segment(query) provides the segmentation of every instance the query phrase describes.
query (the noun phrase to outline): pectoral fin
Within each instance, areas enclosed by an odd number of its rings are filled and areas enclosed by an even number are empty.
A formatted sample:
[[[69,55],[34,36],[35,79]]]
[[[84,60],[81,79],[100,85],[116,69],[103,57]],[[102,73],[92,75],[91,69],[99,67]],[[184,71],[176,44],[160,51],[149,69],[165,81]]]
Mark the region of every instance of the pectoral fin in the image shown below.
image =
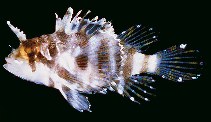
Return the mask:
[[[87,98],[87,97],[84,96],[79,93],[78,91],[74,90],[64,91],[63,89],[62,91],[60,90],[62,94],[68,102],[69,104],[73,106],[73,108],[74,108],[79,111],[82,112],[85,110],[89,111],[90,112],[91,112],[90,107],[91,106]]]

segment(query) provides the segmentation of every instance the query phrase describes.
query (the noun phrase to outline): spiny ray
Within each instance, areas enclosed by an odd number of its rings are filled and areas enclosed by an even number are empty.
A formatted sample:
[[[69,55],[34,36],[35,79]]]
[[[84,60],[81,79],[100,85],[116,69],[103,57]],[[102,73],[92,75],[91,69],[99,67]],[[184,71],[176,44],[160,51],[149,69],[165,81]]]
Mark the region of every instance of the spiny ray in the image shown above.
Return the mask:
[[[23,32],[22,30],[21,32],[19,28],[18,30],[18,28],[13,26],[10,22],[11,21],[7,21],[7,23],[10,28],[16,35],[19,39],[21,41],[25,41],[26,40],[26,36]]]

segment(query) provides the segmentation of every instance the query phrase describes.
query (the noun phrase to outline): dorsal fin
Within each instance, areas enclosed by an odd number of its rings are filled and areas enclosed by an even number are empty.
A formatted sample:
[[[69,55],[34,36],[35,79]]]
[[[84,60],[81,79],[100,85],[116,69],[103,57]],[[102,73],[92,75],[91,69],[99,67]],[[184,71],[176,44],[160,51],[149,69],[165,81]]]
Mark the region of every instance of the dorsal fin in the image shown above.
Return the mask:
[[[19,39],[21,41],[25,41],[26,40],[26,36],[23,32],[22,30],[21,32],[19,28],[18,30],[18,28],[13,26],[10,22],[11,21],[7,21],[7,23],[10,28],[16,35]]]
[[[135,25],[137,26],[133,26],[127,30],[122,32],[123,33],[119,34],[117,38],[121,40],[120,42],[125,46],[130,48],[131,47],[135,48],[136,49],[140,52],[143,52],[147,50],[151,44],[158,41],[158,37],[156,31],[152,28],[147,27],[140,25]]]
[[[82,17],[78,16],[80,15],[82,11],[79,11],[72,19],[73,11],[73,10],[70,6],[67,11],[63,18],[59,18],[57,14],[55,14],[56,16],[56,27],[55,31],[62,31],[69,35],[73,33],[80,33],[85,35],[89,38],[96,34],[96,32],[106,32],[112,34],[114,34],[114,30],[113,27],[110,22],[107,22],[105,18],[103,18],[99,20],[97,16],[91,20],[85,18],[91,11],[87,10],[89,11],[83,16]]]

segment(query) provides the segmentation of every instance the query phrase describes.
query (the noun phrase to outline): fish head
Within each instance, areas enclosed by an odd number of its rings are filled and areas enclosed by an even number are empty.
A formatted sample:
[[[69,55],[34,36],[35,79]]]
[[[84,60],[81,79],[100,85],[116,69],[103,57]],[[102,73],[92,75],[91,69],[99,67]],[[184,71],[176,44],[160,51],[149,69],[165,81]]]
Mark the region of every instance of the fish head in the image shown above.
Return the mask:
[[[36,63],[40,62],[41,57],[42,58],[40,54],[40,46],[38,37],[31,39],[27,39],[23,41],[21,41],[19,46],[17,49],[13,49],[11,53],[5,58],[6,62],[3,66],[6,70],[15,75],[24,79],[28,79],[26,78],[26,74],[29,74],[35,72],[36,68]]]

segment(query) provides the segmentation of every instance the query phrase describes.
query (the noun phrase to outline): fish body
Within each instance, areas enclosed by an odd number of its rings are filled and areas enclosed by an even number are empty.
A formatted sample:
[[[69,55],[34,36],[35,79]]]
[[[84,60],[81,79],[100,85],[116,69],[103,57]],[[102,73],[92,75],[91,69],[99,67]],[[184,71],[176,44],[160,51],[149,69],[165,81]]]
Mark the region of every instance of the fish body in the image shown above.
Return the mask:
[[[148,101],[147,95],[153,95],[149,91],[155,89],[149,84],[155,82],[152,75],[158,75],[166,79],[179,82],[195,79],[199,77],[199,74],[190,72],[200,65],[200,62],[196,61],[194,53],[199,53],[195,50],[185,50],[187,44],[182,44],[178,46],[173,46],[165,50],[149,55],[144,53],[153,43],[158,41],[157,34],[152,28],[148,28],[141,25],[137,25],[132,27],[118,35],[115,34],[113,26],[103,18],[99,20],[97,16],[91,20],[85,18],[89,11],[82,17],[79,17],[81,10],[73,17],[73,10],[70,6],[62,19],[56,14],[56,23],[55,32],[30,39],[27,39],[25,34],[17,28],[11,25],[9,21],[7,23],[13,32],[16,34],[20,41],[20,46],[16,49],[4,60],[8,63],[4,64],[4,68],[13,74],[21,78],[26,80],[58,89],[64,97],[73,107],[81,112],[85,110],[90,111],[90,104],[87,97],[86,97],[80,93],[92,94],[93,93],[101,93],[106,94],[107,90],[115,91],[122,95],[127,97],[134,102],[138,102],[135,97]],[[143,89],[145,88],[149,90],[148,91]]]

